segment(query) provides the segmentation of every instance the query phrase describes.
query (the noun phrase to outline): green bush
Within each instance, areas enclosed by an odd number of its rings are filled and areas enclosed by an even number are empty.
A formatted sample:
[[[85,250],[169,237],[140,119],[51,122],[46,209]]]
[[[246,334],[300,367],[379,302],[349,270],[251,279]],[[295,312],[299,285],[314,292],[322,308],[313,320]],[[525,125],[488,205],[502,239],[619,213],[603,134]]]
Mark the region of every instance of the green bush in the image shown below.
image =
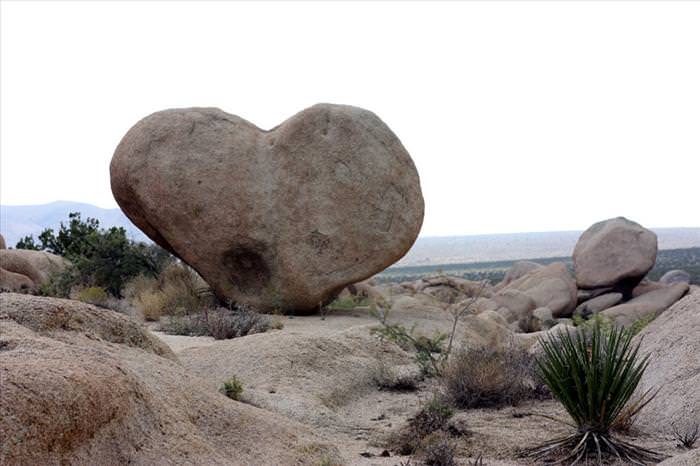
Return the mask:
[[[634,464],[643,464],[660,461],[663,457],[655,452],[629,443],[612,435],[611,430],[627,406],[648,364],[648,356],[639,358],[639,345],[632,345],[633,332],[617,327],[604,332],[602,325],[597,324],[588,332],[583,327],[574,334],[566,332],[540,340],[545,355],[537,362],[540,374],[556,399],[561,402],[573,421],[574,432],[569,436],[551,441],[530,451],[530,455],[541,461],[560,455],[559,462],[570,464],[593,461],[599,465],[611,457]]]
[[[240,381],[236,376],[232,376],[228,381],[224,382],[221,388],[221,392],[226,396],[234,400],[239,400],[241,395],[244,390],[243,385]]]
[[[396,344],[406,351],[413,351],[415,354],[414,358],[424,375],[429,377],[437,375],[441,372],[447,357],[443,345],[449,336],[438,331],[431,337],[423,335],[417,333],[414,325],[410,330],[400,324],[390,324],[382,321],[382,325],[370,329],[371,333]]]
[[[72,289],[80,287],[99,287],[115,297],[121,297],[122,288],[127,281],[141,274],[154,275],[173,259],[168,252],[157,246],[134,242],[128,239],[123,228],[100,229],[98,220],[89,218],[83,222],[78,212],[69,213],[69,224],[62,223],[57,234],[51,229],[45,229],[39,236],[40,245],[30,236],[24,238],[17,243],[17,249],[40,249],[62,256],[69,260],[70,264],[64,271],[57,274],[41,289],[42,293],[62,297],[68,297]]]

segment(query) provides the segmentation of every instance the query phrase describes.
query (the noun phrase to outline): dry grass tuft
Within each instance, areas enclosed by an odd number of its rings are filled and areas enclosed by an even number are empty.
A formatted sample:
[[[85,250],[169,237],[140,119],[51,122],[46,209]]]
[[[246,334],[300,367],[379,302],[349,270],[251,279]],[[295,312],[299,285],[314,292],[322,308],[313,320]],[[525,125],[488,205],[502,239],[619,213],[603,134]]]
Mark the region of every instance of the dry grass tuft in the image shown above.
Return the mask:
[[[456,408],[498,407],[517,404],[521,401],[535,396],[535,361],[525,350],[512,346],[504,348],[485,347],[470,349],[461,349],[452,355],[439,380],[444,395]]]

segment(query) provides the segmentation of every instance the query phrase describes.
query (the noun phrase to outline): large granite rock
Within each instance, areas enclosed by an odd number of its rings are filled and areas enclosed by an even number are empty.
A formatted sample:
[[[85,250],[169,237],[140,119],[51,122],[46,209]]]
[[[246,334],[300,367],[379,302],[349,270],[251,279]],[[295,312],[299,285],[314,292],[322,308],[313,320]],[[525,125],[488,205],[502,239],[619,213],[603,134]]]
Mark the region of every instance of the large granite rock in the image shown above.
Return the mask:
[[[6,242],[2,234],[0,234],[0,249],[6,249]]]
[[[415,241],[422,223],[424,207],[417,171],[408,153],[393,132],[372,112],[349,106],[320,104],[300,112],[272,130],[264,131],[241,118],[213,108],[170,109],[147,116],[130,129],[117,148],[110,165],[112,193],[127,216],[148,236],[195,268],[221,298],[245,303],[263,310],[312,310],[338,293],[343,287],[376,274],[403,256]]]
[[[700,421],[700,287],[692,286],[687,296],[676,303],[642,330],[636,338],[641,343],[640,354],[650,356],[649,364],[640,382],[637,393],[640,394],[649,389],[660,390],[658,394],[638,415],[637,422],[644,430],[670,434],[675,426],[680,430]],[[685,284],[679,284],[674,287],[680,287]]]
[[[636,223],[622,217],[618,217],[596,223],[583,232],[574,249],[573,256],[575,274],[578,287],[586,289],[614,286],[620,289],[631,290],[648,272],[654,265],[657,253],[657,239],[656,234]]]
[[[640,320],[647,318],[652,314],[657,316],[663,312],[681,298],[688,290],[689,286],[685,283],[679,283],[674,285],[648,292],[630,300],[630,301],[611,307],[601,312],[600,314],[613,320],[617,325],[624,326],[630,326]]]

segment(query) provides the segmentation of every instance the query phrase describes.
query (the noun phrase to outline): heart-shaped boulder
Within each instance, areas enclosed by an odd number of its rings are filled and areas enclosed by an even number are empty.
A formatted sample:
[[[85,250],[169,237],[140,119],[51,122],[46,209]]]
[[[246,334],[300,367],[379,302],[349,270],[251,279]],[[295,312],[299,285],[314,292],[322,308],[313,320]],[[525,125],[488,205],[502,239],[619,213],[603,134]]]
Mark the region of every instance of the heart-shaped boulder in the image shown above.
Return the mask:
[[[132,127],[117,147],[110,166],[112,192],[123,211],[149,237],[196,269],[220,298],[248,304],[263,310],[311,310],[330,299],[345,286],[376,274],[402,257],[414,243],[422,224],[424,205],[417,171],[407,151],[390,129],[374,113],[350,106],[319,104],[300,112],[269,132],[262,130],[245,120],[214,108],[173,109],[154,113]]]

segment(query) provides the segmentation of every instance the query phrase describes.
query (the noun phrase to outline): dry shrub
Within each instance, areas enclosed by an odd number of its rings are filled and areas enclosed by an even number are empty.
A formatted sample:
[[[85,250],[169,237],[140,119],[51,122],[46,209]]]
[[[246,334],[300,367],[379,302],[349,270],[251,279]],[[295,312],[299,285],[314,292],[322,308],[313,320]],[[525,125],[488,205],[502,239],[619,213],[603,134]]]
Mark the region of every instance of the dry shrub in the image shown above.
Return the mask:
[[[378,359],[374,368],[372,375],[373,380],[379,389],[401,391],[411,391],[416,390],[421,379],[421,374],[416,371],[415,373],[411,371],[389,366],[382,360]]]
[[[157,278],[148,277],[141,275],[133,279],[126,284],[123,294],[136,307],[142,311],[146,320],[157,320],[164,315],[185,315],[195,313],[213,305],[213,300],[206,284],[193,269],[182,263],[172,263],[165,268]]]
[[[534,360],[525,350],[514,346],[498,347],[485,347],[462,349],[451,355],[447,365],[440,378],[441,387],[445,396],[454,406],[461,408],[494,407],[518,404],[521,400],[536,396]]]
[[[205,314],[203,312],[198,314],[192,314],[176,316],[165,316],[160,321],[159,330],[172,335],[197,336],[210,336],[209,330]]]
[[[142,312],[145,320],[152,321],[158,321],[163,314],[165,307],[166,299],[164,294],[158,290],[150,290],[144,292],[139,295],[135,303],[135,304]]]
[[[158,280],[153,277],[141,274],[128,281],[124,286],[122,290],[122,294],[124,298],[132,302],[136,301],[143,293],[152,291],[158,288]]]
[[[239,337],[257,333],[263,333],[270,329],[271,325],[271,321],[269,317],[261,314],[246,306],[238,306],[232,310],[221,308],[214,310],[208,312],[207,320],[208,324],[209,334],[216,339],[227,339]]]
[[[456,449],[456,443],[448,437],[444,432],[436,432],[423,439],[419,448],[418,455],[426,466],[458,466],[455,459]]]
[[[263,333],[271,328],[271,320],[269,316],[261,314],[245,306],[237,306],[232,309],[223,308],[211,309],[198,314],[188,314],[176,316],[169,316],[161,322],[160,330],[170,334],[193,336],[211,336],[217,339],[230,339],[257,333]]]
[[[389,439],[390,447],[401,455],[409,455],[414,453],[421,447],[425,438],[434,433],[440,431],[444,431],[450,418],[454,413],[453,409],[438,397],[435,397],[425,404],[408,422],[403,428]]]
[[[108,294],[103,288],[99,287],[88,287],[80,290],[75,295],[76,299],[85,303],[96,305],[101,305],[106,302],[108,298]]]

